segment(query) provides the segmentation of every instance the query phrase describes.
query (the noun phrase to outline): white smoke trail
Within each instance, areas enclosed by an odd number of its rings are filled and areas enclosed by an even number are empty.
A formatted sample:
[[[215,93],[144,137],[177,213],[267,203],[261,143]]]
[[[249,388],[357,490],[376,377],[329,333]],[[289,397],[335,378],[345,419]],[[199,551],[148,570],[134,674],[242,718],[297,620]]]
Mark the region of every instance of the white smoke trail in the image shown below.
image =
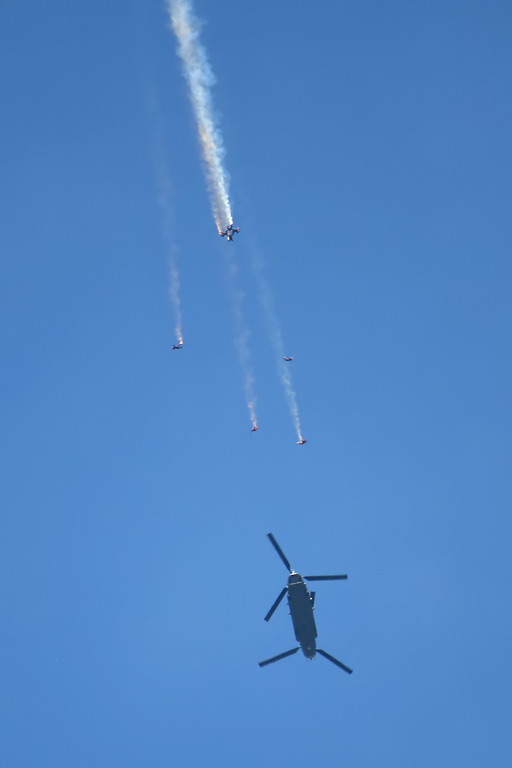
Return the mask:
[[[297,399],[292,381],[291,370],[288,363],[283,360],[285,353],[281,330],[277,316],[275,312],[272,297],[263,272],[263,261],[255,246],[250,247],[252,268],[257,284],[260,299],[263,309],[271,342],[276,355],[278,372],[281,381],[292,420],[297,436],[298,442],[303,440]]]
[[[153,127],[153,160],[158,179],[158,204],[162,212],[163,230],[166,245],[168,250],[169,264],[169,293],[174,312],[176,340],[179,344],[183,344],[182,315],[180,293],[180,282],[178,266],[178,249],[174,237],[175,225],[172,202],[172,186],[167,169],[168,165],[164,148],[162,120],[158,99],[155,91],[151,88],[146,95],[148,110],[152,117]]]
[[[232,226],[233,220],[229,198],[227,174],[223,166],[224,150],[220,131],[215,121],[210,90],[215,81],[206,53],[199,39],[200,23],[194,15],[191,3],[187,0],[167,0],[172,26],[179,43],[178,52],[184,64],[185,76],[189,84],[190,96],[196,120],[206,171],[207,183],[211,199],[213,216],[219,233],[228,226]]]
[[[228,265],[229,285],[235,323],[235,342],[242,371],[244,388],[247,406],[252,427],[257,429],[258,425],[256,413],[255,379],[253,372],[249,341],[250,333],[245,324],[243,314],[243,293],[238,283],[238,267],[230,250],[226,256]]]
[[[169,193],[170,182],[162,171],[161,175],[159,203],[162,210],[164,222],[164,232],[169,254],[169,274],[170,278],[169,289],[169,293],[174,310],[175,324],[175,332],[178,343],[183,345],[182,317],[180,293],[180,281],[177,260],[177,247],[174,241],[172,225],[172,217]]]

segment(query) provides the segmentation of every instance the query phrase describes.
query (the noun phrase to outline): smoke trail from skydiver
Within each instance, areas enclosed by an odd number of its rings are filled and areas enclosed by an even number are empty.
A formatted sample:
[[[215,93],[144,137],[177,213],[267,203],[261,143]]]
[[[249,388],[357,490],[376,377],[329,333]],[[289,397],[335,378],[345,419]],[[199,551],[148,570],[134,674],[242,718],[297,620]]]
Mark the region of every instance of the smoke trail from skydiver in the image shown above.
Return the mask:
[[[223,166],[224,150],[221,134],[214,117],[210,88],[215,84],[215,79],[208,61],[206,52],[200,41],[200,23],[194,15],[190,0],[167,0],[172,26],[178,40],[178,53],[184,64],[184,73],[189,85],[190,96],[196,120],[205,167],[208,188],[211,200],[213,216],[219,233],[227,227],[233,225],[228,189],[228,176]]]
[[[170,183],[165,173],[161,171],[159,204],[162,210],[164,222],[164,233],[168,249],[169,259],[169,274],[170,278],[169,289],[170,298],[174,309],[175,323],[175,331],[178,344],[183,344],[182,317],[180,294],[180,284],[179,273],[177,263],[177,247],[174,241],[172,231],[172,220],[170,200]]]
[[[174,312],[176,340],[178,344],[183,345],[182,316],[180,293],[180,282],[178,266],[178,249],[174,237],[175,226],[172,202],[172,187],[167,168],[168,164],[165,155],[162,122],[159,102],[155,91],[151,88],[146,95],[148,110],[153,120],[153,154],[154,164],[158,178],[158,204],[162,212],[163,230],[166,245],[168,250],[169,264],[169,293]]]
[[[226,257],[227,261],[229,281],[229,289],[235,322],[235,342],[242,371],[244,388],[249,416],[253,430],[258,429],[256,413],[255,378],[253,372],[249,341],[250,333],[245,324],[243,316],[243,293],[238,283],[238,267],[233,256],[233,252],[229,251]]]
[[[276,357],[279,377],[281,381],[292,420],[299,442],[304,440],[302,433],[296,394],[293,385],[290,366],[283,360],[285,352],[280,325],[274,307],[272,297],[263,272],[263,261],[258,251],[254,245],[250,245],[252,270],[257,283],[258,290],[270,338]]]

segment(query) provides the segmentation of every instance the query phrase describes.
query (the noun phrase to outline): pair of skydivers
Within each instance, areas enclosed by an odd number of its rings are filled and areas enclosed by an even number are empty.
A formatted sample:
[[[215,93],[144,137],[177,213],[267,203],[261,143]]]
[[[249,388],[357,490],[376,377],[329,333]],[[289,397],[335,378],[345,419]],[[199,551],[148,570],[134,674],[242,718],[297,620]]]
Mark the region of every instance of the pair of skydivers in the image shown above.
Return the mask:
[[[179,340],[178,344],[172,344],[172,350],[178,350],[183,348],[183,341]],[[301,436],[299,441],[297,441],[297,445],[301,445],[306,444],[307,440]],[[293,356],[283,356],[283,361],[289,362],[293,360]],[[254,432],[258,431],[259,427],[257,424],[253,424],[252,429],[251,427],[251,432]]]
[[[178,350],[183,348],[183,341],[179,340],[178,344],[173,344],[172,347],[173,350]],[[301,436],[299,441],[297,441],[297,445],[303,445],[308,441]],[[283,361],[289,362],[293,360],[293,356],[283,356]],[[251,432],[255,432],[258,431],[259,427],[257,424],[253,424],[252,429],[251,427]]]
[[[307,439],[306,439],[301,436],[300,440],[298,441],[297,442],[298,445],[302,445],[306,443],[307,441]],[[255,423],[251,429],[251,432],[256,432],[259,428],[260,427],[256,424]]]
[[[287,362],[290,362],[294,360],[294,356],[283,356],[283,360]],[[297,443],[298,445],[302,445],[306,443],[308,439],[303,438],[301,434],[300,439]]]
[[[306,443],[307,439],[303,438],[301,434],[299,441],[297,441],[297,445],[302,445]],[[256,432],[259,428],[260,427],[256,424],[255,423],[251,429],[251,432]],[[291,357],[286,357],[286,356],[282,359],[288,362],[293,360],[295,358]]]

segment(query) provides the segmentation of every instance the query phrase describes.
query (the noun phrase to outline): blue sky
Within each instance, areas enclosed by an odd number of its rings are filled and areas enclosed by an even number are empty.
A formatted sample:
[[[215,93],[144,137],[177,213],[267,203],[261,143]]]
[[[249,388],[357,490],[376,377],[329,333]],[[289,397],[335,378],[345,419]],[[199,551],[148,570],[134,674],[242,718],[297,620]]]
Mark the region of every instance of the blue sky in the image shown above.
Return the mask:
[[[196,12],[205,22],[201,36],[217,79],[213,95],[224,138],[234,216],[242,231],[233,245],[219,238],[213,225],[189,98],[163,2],[22,4],[5,0],[0,28],[0,74],[4,104],[0,128],[2,465],[0,554],[2,630],[1,762],[10,768],[117,766],[312,766],[451,768],[508,764],[512,625],[510,614],[511,392],[512,10],[508,2],[430,2],[248,3],[196,0]],[[262,619],[285,582],[286,572],[266,538],[273,531],[294,567],[305,572],[348,572],[348,582],[319,584],[315,606],[320,646],[354,669],[351,678],[320,657],[308,663],[301,654],[261,670],[256,662],[294,646],[292,626],[283,604],[268,625]],[[251,269],[253,252],[260,254],[291,363],[306,445],[297,447]],[[236,349],[225,256],[231,246],[237,260],[258,401],[259,432],[251,435]],[[164,167],[171,182],[172,235],[180,270],[185,348],[173,353],[174,325],[158,176]]]

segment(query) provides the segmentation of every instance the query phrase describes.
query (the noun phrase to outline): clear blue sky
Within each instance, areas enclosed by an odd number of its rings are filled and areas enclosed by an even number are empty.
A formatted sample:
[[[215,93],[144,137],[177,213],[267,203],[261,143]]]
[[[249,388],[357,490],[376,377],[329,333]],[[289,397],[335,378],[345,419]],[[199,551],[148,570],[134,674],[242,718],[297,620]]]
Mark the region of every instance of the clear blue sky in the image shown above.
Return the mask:
[[[195,1],[206,47],[218,81],[213,93],[225,140],[235,222],[243,228],[234,245],[219,238],[211,218],[192,113],[163,2],[23,3],[3,0],[0,25],[1,313],[1,616],[0,763],[7,768],[142,768],[218,766],[321,768],[469,768],[510,765],[511,505],[512,5],[504,1],[346,0],[326,3]],[[348,572],[349,581],[318,585],[316,605],[319,645],[355,670],[351,678],[319,656],[309,663],[301,654],[261,670],[256,662],[294,646],[291,622],[283,604],[268,625],[262,619],[286,580],[286,571],[264,536],[272,530],[294,566],[304,572]],[[249,265],[252,247],[260,249],[291,363],[307,446],[297,447]],[[260,431],[251,435],[236,352],[224,256],[233,245],[238,262],[256,381]],[[160,154],[172,184],[173,234],[181,271],[185,349],[169,351],[175,339],[155,153],[161,135]],[[160,119],[148,107],[148,94],[159,103]]]

